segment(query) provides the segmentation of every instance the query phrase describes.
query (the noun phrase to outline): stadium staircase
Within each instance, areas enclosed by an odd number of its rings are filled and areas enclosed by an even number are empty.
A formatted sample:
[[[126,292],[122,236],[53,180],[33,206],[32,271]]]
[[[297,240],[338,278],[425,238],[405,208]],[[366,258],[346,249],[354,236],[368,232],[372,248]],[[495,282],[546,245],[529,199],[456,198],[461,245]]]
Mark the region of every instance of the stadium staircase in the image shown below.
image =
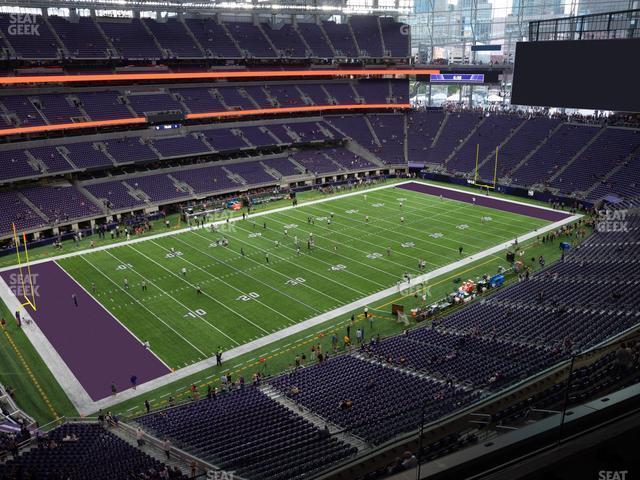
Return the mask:
[[[0,38],[2,41],[2,49],[4,52],[9,54],[12,58],[16,58],[17,55],[15,49],[7,39],[5,35],[0,28]]]
[[[18,197],[31,209],[42,219],[47,223],[51,222],[50,221],[50,220],[45,213],[44,213],[33,203],[24,195],[20,192],[16,192]]]
[[[158,39],[153,33],[153,32],[145,20],[149,19],[141,19],[140,23],[149,36],[151,37],[154,43],[157,48],[161,53],[163,58],[168,58],[172,56],[170,49],[164,48]]]
[[[338,53],[335,47],[332,43],[321,21],[318,24],[319,29],[321,32],[323,36],[333,53],[334,57],[339,57]]]
[[[438,376],[429,375],[425,372],[415,370],[411,368],[388,364],[375,357],[370,357],[364,354],[358,353],[352,354],[352,356],[362,361],[375,365],[423,379],[439,383],[443,385],[446,385],[446,380]],[[454,382],[450,384],[458,388],[462,388],[467,389],[469,386]]]
[[[336,99],[330,93],[325,87],[324,85],[321,85],[321,89],[322,89],[329,103],[329,104],[334,105],[338,103]]]
[[[162,441],[154,437],[145,431],[145,443],[141,448],[138,444],[135,435],[135,427],[128,425],[123,422],[119,422],[118,426],[111,427],[108,431],[130,445],[171,468],[178,467],[182,473],[186,475],[190,473],[190,464],[175,455],[174,454],[168,461],[165,454],[160,447]]]
[[[187,183],[183,181],[181,181],[170,174],[167,174],[168,177],[172,182],[176,188],[177,189],[182,191],[187,192],[191,195],[195,195],[195,190]]]
[[[564,125],[561,121],[547,136],[547,137],[542,141],[534,148],[519,162],[510,170],[514,173],[524,165],[539,149],[547,143],[549,139],[553,137],[561,128]]]
[[[484,116],[479,122],[477,122],[474,126],[469,132],[467,136],[460,142],[458,144],[446,158],[442,164],[446,167],[451,160],[455,157],[456,153],[462,149],[467,142],[475,133],[478,128],[486,121],[488,117]]]
[[[300,163],[296,161],[294,157],[290,153],[287,157],[290,162],[295,165],[295,166],[299,171],[301,175],[306,175],[306,167],[304,166]]]
[[[328,428],[331,436],[361,451],[372,446],[363,439],[351,433],[339,426],[331,422],[284,395],[268,383],[260,385],[259,389],[268,397],[309,422],[320,429]]]
[[[271,176],[275,179],[279,180],[281,177],[280,173],[276,170],[272,168],[267,164],[262,161],[258,161],[259,165]]]
[[[446,113],[435,136],[434,137],[429,147],[432,148],[436,145],[443,131],[444,131],[449,118],[449,113]]]
[[[255,25],[257,25],[258,29],[262,34],[266,41],[270,46],[275,53],[284,56],[284,52],[283,52],[279,49],[278,49],[271,39],[266,33],[263,28],[263,24],[259,22]],[[267,27],[271,29],[271,26]]]
[[[298,36],[301,42],[305,47],[306,57],[310,57],[314,55],[314,53],[312,49],[308,43],[305,37],[300,32],[297,27],[297,22],[295,21],[295,17],[292,25],[294,30]]]
[[[530,119],[526,119],[519,124],[516,128],[512,130],[508,136],[498,145],[498,155],[503,146],[513,138],[523,127]],[[492,151],[483,159],[479,161],[478,168],[479,172],[486,163],[495,161],[495,151]],[[475,171],[474,169],[469,173],[474,173]],[[498,161],[499,163],[499,156]]]
[[[561,176],[566,169],[574,162],[581,157],[586,150],[606,131],[606,128],[600,128],[591,138],[588,142],[586,142],[578,152],[556,172],[552,176],[547,179],[545,183],[550,184],[557,178]]]
[[[76,95],[72,94],[66,96],[71,105],[75,107],[81,114],[84,119],[82,120],[86,121],[90,121],[91,119],[89,115],[84,108],[84,106],[80,100]]]
[[[603,177],[600,181],[596,182],[587,190],[583,193],[585,197],[588,197],[590,193],[602,184],[606,184],[612,176],[622,169],[628,166],[627,164],[634,158],[640,155],[640,147],[631,153],[620,162]]]
[[[150,148],[158,158],[163,158],[163,156],[160,151],[159,151],[151,140],[152,139],[148,139],[144,140],[143,138],[142,142]]]
[[[353,139],[350,139],[348,135],[333,124],[331,124],[332,128],[333,128],[346,138],[349,138],[346,142],[345,147],[350,151],[378,166],[382,168],[387,168],[387,165],[376,155]],[[365,122],[378,146],[380,143],[370,122],[365,118]]]
[[[245,57],[250,56],[250,52],[247,51],[242,48],[239,43],[233,36],[228,29],[226,24],[224,22],[220,22],[218,17],[217,20],[219,24],[222,28],[226,35],[236,47],[242,56],[242,57],[247,58]]]
[[[104,31],[100,23],[96,19],[92,19],[98,31],[108,46],[108,50],[107,54],[112,58],[121,58],[117,48],[114,46],[109,37]]]
[[[95,142],[94,145],[97,146],[98,150],[103,154],[113,163],[114,167],[117,165],[117,161],[108,150],[107,145],[103,142]]]
[[[222,169],[226,174],[229,179],[230,180],[234,182],[239,184],[244,185],[248,184],[247,180],[244,179],[241,175],[234,173],[228,169],[229,168],[223,166]]]
[[[365,99],[360,94],[356,89],[353,83],[349,82],[348,84],[351,89],[354,93],[354,96],[356,103],[366,103]]]
[[[46,173],[48,169],[45,163],[40,159],[34,156],[29,150],[25,151],[25,155],[27,158],[27,162],[34,170],[39,172]]]
[[[409,160],[408,143],[408,119],[406,115],[403,115],[403,143],[404,159],[406,164],[408,165]]]
[[[367,116],[363,116],[364,122],[367,126],[371,135],[375,142],[377,146],[382,146],[382,144],[379,139],[379,138],[376,133],[374,128],[371,123],[369,118]]]
[[[362,57],[363,56],[362,51],[358,43],[350,22],[347,22],[348,30],[351,37],[356,48],[358,57]]]
[[[298,95],[303,101],[305,105],[310,106],[314,105],[313,100],[309,97],[296,85],[294,85],[294,88]]]
[[[246,89],[239,87],[238,86],[237,91],[238,91],[240,96],[245,98],[249,100],[256,109],[260,109],[261,108],[257,101],[250,95]]]
[[[149,204],[153,203],[151,199],[142,189],[137,189],[126,181],[123,180],[122,183],[127,189],[129,195],[135,199],[143,202]]]
[[[380,22],[380,18],[377,16],[375,17],[376,23],[376,25],[380,36],[382,48],[383,56],[386,56],[391,57],[391,51],[388,51],[385,44],[384,36]]]
[[[222,106],[227,110],[231,110],[231,106],[227,105],[223,96],[219,91],[217,88],[210,88],[209,92],[215,99],[219,101]]]
[[[104,202],[100,200],[96,197],[87,189],[82,186],[77,180],[73,182],[74,187],[78,189],[82,195],[86,197],[95,205],[101,209],[103,213],[107,214],[109,209],[107,207]]]
[[[179,21],[183,24],[184,29],[187,35],[193,42],[203,54],[204,58],[210,57],[210,52],[207,51],[202,45],[184,20],[184,17],[179,17]]]
[[[55,147],[55,148],[64,159],[72,166],[74,170],[79,170],[79,168],[72,160],[69,156],[69,150],[63,145],[62,145]]]
[[[70,53],[66,47],[64,43],[53,26],[49,21],[47,15],[43,16],[44,25],[51,31],[53,37],[57,43],[58,52],[62,53],[65,58],[71,57]]]

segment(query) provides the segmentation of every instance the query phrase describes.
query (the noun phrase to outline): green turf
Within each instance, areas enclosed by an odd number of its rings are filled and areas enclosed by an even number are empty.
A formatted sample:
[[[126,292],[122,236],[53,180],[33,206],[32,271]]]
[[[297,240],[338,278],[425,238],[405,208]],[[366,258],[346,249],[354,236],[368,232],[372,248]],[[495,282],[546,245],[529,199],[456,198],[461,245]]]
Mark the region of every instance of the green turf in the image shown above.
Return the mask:
[[[112,240],[108,235],[105,239],[100,239],[95,236],[87,237],[77,243],[70,239],[62,242],[63,246],[62,250],[57,250],[51,245],[35,247],[29,250],[30,260],[52,259],[62,254],[87,250],[91,247],[89,243],[93,240],[97,246],[121,243],[125,241],[124,237]],[[335,194],[329,194],[314,190],[309,190],[298,194],[298,199],[301,204],[305,202],[320,198],[325,198]],[[283,200],[255,206],[255,211],[263,211],[289,205],[290,200]],[[151,222],[153,230],[141,234],[141,236],[152,235],[165,229],[164,219]],[[16,262],[15,254],[9,254],[0,257],[0,267],[13,266]],[[178,214],[170,214],[168,218],[173,229],[185,227],[180,223]],[[538,205],[546,205],[545,203],[528,197],[519,197],[517,201]],[[478,187],[457,185],[453,188],[460,190],[478,193]],[[452,187],[450,183],[428,180],[427,183],[448,187]],[[514,198],[498,192],[492,192],[490,196],[501,198]],[[387,179],[385,183],[390,184],[406,181],[403,177],[398,179]],[[231,216],[240,215],[242,212],[229,212]],[[424,180],[415,179],[416,183]],[[366,190],[366,187],[359,187]]]
[[[171,396],[176,402],[187,401],[191,396],[191,385],[196,385],[203,396],[207,386],[220,387],[219,378],[223,372],[232,373],[234,380],[242,376],[249,382],[254,372],[260,372],[266,375],[274,375],[292,368],[296,355],[307,354],[308,362],[312,362],[311,346],[319,344],[324,352],[331,352],[331,335],[335,332],[339,338],[344,335],[352,313],[356,314],[356,325],[361,326],[364,322],[361,309],[346,314],[276,342],[256,352],[250,352],[226,362],[220,367],[214,367],[198,373],[112,407],[113,412],[126,418],[144,413],[143,400],[149,400],[154,409],[166,406]],[[503,252],[499,255],[475,261],[469,265],[433,279],[429,283],[429,302],[443,298],[458,287],[457,278],[477,278],[484,274],[494,274],[500,266],[507,266]],[[521,245],[525,252],[523,258],[532,270],[537,270],[539,266],[536,261],[530,263],[529,258],[537,258],[543,254],[550,264],[559,258],[560,252],[556,244],[542,244],[532,240]],[[398,324],[386,314],[374,319],[373,323],[364,323],[366,337],[379,334],[383,337],[399,333],[406,328],[403,324]],[[409,292],[402,291],[373,304],[372,308],[388,311],[390,302],[404,305],[406,311],[421,304],[421,300]],[[338,346],[337,354],[345,352],[341,341]],[[516,280],[515,275],[507,275],[507,283]],[[411,323],[410,328],[417,325],[410,317]],[[261,363],[258,359],[266,359],[266,363]],[[449,314],[453,311],[449,309],[445,314]]]
[[[150,341],[152,350],[170,366],[176,369],[212,355],[218,347],[229,349],[396,284],[406,271],[416,276],[418,259],[426,259],[429,271],[459,259],[458,246],[464,247],[463,256],[471,255],[545,225],[545,221],[413,192],[390,188],[274,213],[233,223],[216,233],[202,229],[60,260],[59,264],[89,291],[96,285],[96,298],[142,340]],[[223,237],[229,238],[229,247],[213,247],[212,242]],[[316,248],[308,252],[306,243],[312,232]],[[300,240],[301,254],[296,254],[294,236]],[[129,279],[129,290],[124,289],[124,278]],[[147,283],[148,291],[142,292],[142,281]],[[200,285],[203,293],[197,294],[195,285]],[[184,277],[180,271],[183,267],[188,271]],[[330,226],[326,219],[334,215]],[[180,253],[172,256],[172,248]],[[310,216],[315,224],[307,223]]]
[[[79,415],[56,380],[23,331],[16,326],[13,315],[1,301],[0,303],[0,315],[7,321],[6,330],[0,330],[0,383],[15,390],[15,400],[18,406],[36,419],[42,425],[48,424],[59,417]]]

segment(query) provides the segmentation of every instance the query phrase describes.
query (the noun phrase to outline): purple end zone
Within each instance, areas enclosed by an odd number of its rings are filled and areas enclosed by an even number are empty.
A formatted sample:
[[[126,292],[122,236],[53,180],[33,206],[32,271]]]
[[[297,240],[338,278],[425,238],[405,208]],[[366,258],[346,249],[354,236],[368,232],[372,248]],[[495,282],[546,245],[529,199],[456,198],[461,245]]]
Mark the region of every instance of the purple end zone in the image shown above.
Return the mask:
[[[473,193],[447,189],[436,186],[414,182],[396,186],[398,188],[438,196],[442,195],[444,198],[451,199],[468,203],[473,203],[473,198],[475,197],[477,205],[514,213],[523,215],[552,222],[562,220],[571,216],[571,214],[561,211],[552,210],[535,206],[512,202],[487,196],[483,193]]]
[[[30,315],[89,395],[95,401],[111,395],[111,382],[115,383],[119,391],[129,388],[131,376],[136,375],[140,384],[168,373],[169,369],[107,311],[103,306],[98,303],[61,268],[54,261],[32,265],[30,274],[35,275],[36,311],[29,310]],[[16,270],[1,272],[2,277],[8,284],[11,276]],[[74,305],[72,294],[76,295],[78,306]]]

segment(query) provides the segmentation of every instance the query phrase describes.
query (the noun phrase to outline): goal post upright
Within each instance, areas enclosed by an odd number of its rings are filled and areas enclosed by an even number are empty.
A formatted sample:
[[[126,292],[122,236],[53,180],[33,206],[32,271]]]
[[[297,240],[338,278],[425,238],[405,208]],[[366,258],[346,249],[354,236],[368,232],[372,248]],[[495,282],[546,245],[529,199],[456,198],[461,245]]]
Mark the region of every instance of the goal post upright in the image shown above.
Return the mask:
[[[480,143],[476,144],[476,153],[475,166],[474,183],[477,183],[478,176],[479,156],[479,144]]]
[[[495,155],[494,173],[493,180],[493,187],[495,191],[495,189],[497,182],[497,178],[498,158],[498,154],[499,148],[500,147],[496,146]]]
[[[28,248],[27,244],[26,233],[22,233],[22,239],[18,234],[15,223],[12,223],[13,236],[16,252],[20,282],[19,288],[21,289],[22,295],[25,301],[20,300],[23,308],[29,305],[36,312],[35,292],[30,267],[30,263],[28,253]],[[25,260],[24,267],[26,267],[28,278],[29,276],[29,290],[26,287],[23,268],[22,256],[20,252],[20,246],[21,240],[25,254]],[[31,292],[31,298],[29,298],[29,291]]]

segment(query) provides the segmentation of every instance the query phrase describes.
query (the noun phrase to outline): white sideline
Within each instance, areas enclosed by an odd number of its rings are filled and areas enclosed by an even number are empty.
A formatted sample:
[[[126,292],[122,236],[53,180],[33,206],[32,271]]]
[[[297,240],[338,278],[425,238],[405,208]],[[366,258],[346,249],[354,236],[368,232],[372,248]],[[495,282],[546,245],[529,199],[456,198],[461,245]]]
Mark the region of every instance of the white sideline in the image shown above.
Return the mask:
[[[93,401],[86,391],[59,354],[32,318],[27,310],[22,308],[21,303],[16,297],[11,289],[0,275],[0,297],[10,311],[15,312],[21,309],[22,330],[25,334],[51,372],[71,401],[81,414],[80,410],[83,405],[90,405]]]
[[[173,235],[189,231],[193,227],[184,227],[128,240],[60,255],[31,261],[31,265],[83,255],[115,248]],[[405,181],[355,191],[301,203],[300,202],[299,207],[308,206],[376,191],[386,189],[392,188],[411,183],[419,183],[446,190],[461,192],[471,196],[478,196],[475,193],[444,186],[434,184],[417,179],[410,179]],[[249,218],[253,218],[289,210],[297,207],[290,205],[250,214]],[[500,201],[551,211],[558,211],[551,208],[530,203],[496,197],[492,197]],[[226,219],[205,224],[205,228],[209,228],[212,225],[221,225],[226,223]],[[0,268],[0,272],[11,270],[19,265],[13,265]],[[241,216],[229,218],[229,222],[233,222],[242,220]]]
[[[94,402],[35,323],[31,321],[29,325],[24,327],[24,331],[80,414],[84,416],[142,395],[181,379],[215,366],[216,362],[215,357],[211,357],[162,376],[138,386],[136,390],[128,389],[117,394]],[[234,348],[225,352],[223,359],[226,364],[233,359],[245,354],[265,347],[270,344],[366,306],[397,293],[397,286],[392,286],[355,301]],[[514,242],[510,240],[412,279],[413,284],[430,280],[495,254],[511,246]],[[189,231],[191,227],[186,227],[109,245],[31,262],[33,264],[81,255],[146,241]],[[384,189],[393,188],[416,180],[409,180],[364,190],[360,190],[317,200],[301,203],[299,207],[316,204]],[[573,215],[518,237],[519,241],[525,241],[558,228],[579,219],[583,215]],[[13,312],[20,307],[20,303],[6,283],[0,277],[0,297]],[[287,206],[252,214],[251,218],[289,210],[297,207]],[[547,210],[553,209],[524,202],[500,198],[500,201],[524,205]],[[439,188],[460,192],[461,190],[423,182],[418,182]],[[209,223],[205,226],[224,224],[226,220]],[[241,220],[243,217],[233,217],[229,222]],[[30,318],[27,311],[23,311],[23,318]],[[16,267],[4,267],[0,271],[8,270]]]

